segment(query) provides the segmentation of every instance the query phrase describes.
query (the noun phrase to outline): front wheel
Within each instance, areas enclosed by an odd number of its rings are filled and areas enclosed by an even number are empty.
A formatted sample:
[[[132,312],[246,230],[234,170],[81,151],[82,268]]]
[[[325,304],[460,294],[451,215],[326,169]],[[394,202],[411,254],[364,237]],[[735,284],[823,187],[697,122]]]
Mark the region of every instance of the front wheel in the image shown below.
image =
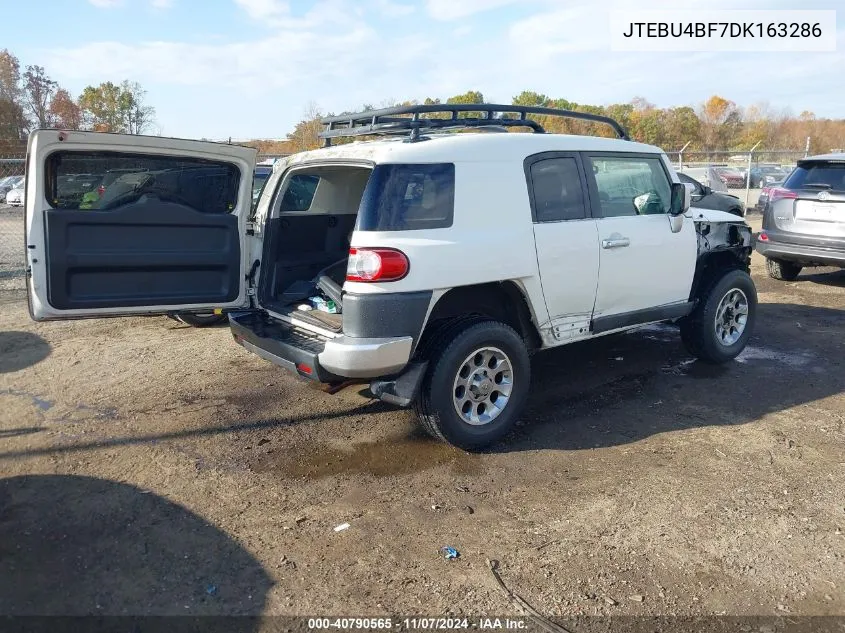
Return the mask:
[[[464,450],[480,449],[501,439],[513,428],[526,402],[530,381],[530,360],[524,340],[510,327],[497,321],[481,321],[453,328],[437,349],[432,349],[429,358],[430,366],[414,406],[420,423],[429,434]]]
[[[717,364],[726,362],[736,357],[745,347],[751,334],[756,319],[757,299],[756,289],[750,276],[743,270],[732,270],[710,284],[700,295],[698,304],[693,312],[681,322],[681,337],[688,351],[702,361]]]

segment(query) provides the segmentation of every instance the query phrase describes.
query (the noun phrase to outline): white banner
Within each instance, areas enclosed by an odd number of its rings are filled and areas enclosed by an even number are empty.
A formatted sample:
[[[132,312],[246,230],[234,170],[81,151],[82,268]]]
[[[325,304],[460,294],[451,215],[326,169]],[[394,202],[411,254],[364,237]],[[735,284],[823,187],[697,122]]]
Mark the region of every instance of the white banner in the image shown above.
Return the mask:
[[[743,52],[836,52],[836,10],[667,10],[634,10],[612,11],[610,16],[611,50],[622,52],[628,51]]]

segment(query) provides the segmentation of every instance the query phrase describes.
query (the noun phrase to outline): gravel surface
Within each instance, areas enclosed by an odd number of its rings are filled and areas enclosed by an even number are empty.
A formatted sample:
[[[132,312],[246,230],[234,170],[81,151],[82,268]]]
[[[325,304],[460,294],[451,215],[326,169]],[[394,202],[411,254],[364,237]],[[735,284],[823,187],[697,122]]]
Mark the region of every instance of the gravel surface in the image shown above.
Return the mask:
[[[570,617],[592,615],[845,615],[845,374],[843,370],[845,271],[807,270],[793,283],[771,281],[756,254],[753,271],[761,303],[752,343],[736,362],[714,368],[691,361],[672,327],[654,327],[536,355],[531,403],[516,433],[485,454],[467,454],[420,436],[410,413],[367,399],[354,387],[331,396],[241,349],[225,327],[195,330],[165,318],[88,320],[37,324],[28,319],[25,303],[14,297],[0,304],[0,614],[306,614],[360,615],[519,614],[491,573],[486,560],[497,559],[502,580],[543,615]],[[439,549],[456,547],[461,557],[447,562]]]

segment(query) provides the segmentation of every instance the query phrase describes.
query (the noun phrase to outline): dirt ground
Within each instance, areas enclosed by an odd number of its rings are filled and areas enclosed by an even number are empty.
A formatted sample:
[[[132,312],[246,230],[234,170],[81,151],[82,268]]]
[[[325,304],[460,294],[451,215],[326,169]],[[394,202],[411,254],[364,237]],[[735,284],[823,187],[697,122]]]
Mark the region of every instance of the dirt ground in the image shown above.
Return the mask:
[[[497,585],[486,560],[497,559],[504,583],[544,615],[566,617],[597,615],[845,615],[845,366],[845,271],[808,270],[794,284],[769,280],[756,253],[753,272],[760,296],[759,319],[750,345],[737,361],[717,369],[691,361],[672,327],[656,327],[539,354],[534,359],[531,403],[517,432],[488,453],[471,455],[430,440],[417,432],[411,413],[368,400],[355,387],[330,396],[236,346],[227,328],[193,329],[164,318],[94,320],[38,324],[31,321],[18,294],[0,305],[0,614],[145,614],[518,615],[520,611]],[[460,550],[460,559],[447,562],[438,549],[448,545]]]

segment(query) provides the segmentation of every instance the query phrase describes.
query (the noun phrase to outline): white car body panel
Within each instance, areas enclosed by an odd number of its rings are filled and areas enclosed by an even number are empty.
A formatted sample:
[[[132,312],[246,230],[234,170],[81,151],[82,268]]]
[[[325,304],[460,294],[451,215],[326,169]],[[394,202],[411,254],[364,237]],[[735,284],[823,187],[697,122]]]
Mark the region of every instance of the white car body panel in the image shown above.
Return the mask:
[[[523,160],[540,152],[629,152],[658,155],[669,168],[672,181],[678,181],[664,153],[657,147],[609,138],[545,134],[450,134],[411,144],[398,139],[351,143],[296,154],[276,162],[256,206],[255,217],[248,224],[255,151],[245,147],[175,139],[76,132],[40,131],[30,137],[29,171],[40,174],[45,157],[56,149],[93,149],[199,157],[235,163],[243,171],[237,213],[241,233],[242,277],[261,256],[265,224],[287,173],[300,166],[337,164],[430,163],[455,163],[455,209],[453,223],[449,228],[408,231],[354,231],[352,247],[389,247],[401,249],[410,260],[410,272],[401,280],[384,283],[345,282],[344,291],[365,294],[434,291],[429,313],[443,293],[455,287],[510,281],[522,290],[545,347],[591,336],[590,321],[595,318],[687,301],[694,275],[697,251],[694,221],[737,222],[736,216],[718,211],[691,209],[678,232],[672,232],[668,215],[626,216],[536,224],[532,222]],[[248,303],[245,282],[236,301],[223,305],[153,306],[81,310],[56,310],[47,301],[44,233],[42,211],[46,206],[43,178],[37,177],[26,182],[28,261],[32,271],[31,300],[34,318],[45,319],[144,313],[164,313],[193,308],[235,308]],[[601,241],[617,234],[629,238],[629,248],[601,249]],[[248,227],[255,237],[246,238]]]
[[[558,222],[538,223],[533,227],[541,282],[555,340],[579,338],[588,334],[595,300],[599,275],[599,256],[598,233],[595,219],[588,218],[581,220],[570,220]]]
[[[686,301],[690,294],[697,256],[697,239],[694,223],[686,220],[678,233],[672,233],[667,215],[644,215],[606,218],[596,220],[600,240],[627,239],[630,243],[624,248],[600,248],[599,279],[594,316],[608,316]]]
[[[55,309],[48,301],[46,242],[44,215],[49,206],[45,193],[44,164],[49,154],[61,150],[105,151],[182,156],[228,162],[237,165],[241,174],[238,203],[232,214],[237,215],[241,242],[241,280],[248,269],[251,254],[245,240],[247,217],[251,208],[251,188],[256,152],[253,148],[218,143],[145,136],[73,131],[37,130],[29,137],[26,191],[26,209],[27,265],[30,271],[29,294],[32,317],[37,320],[136,314],[163,314],[185,310],[228,308],[242,306],[248,302],[246,282],[242,281],[237,299],[225,304],[203,304],[159,305],[80,309]]]

